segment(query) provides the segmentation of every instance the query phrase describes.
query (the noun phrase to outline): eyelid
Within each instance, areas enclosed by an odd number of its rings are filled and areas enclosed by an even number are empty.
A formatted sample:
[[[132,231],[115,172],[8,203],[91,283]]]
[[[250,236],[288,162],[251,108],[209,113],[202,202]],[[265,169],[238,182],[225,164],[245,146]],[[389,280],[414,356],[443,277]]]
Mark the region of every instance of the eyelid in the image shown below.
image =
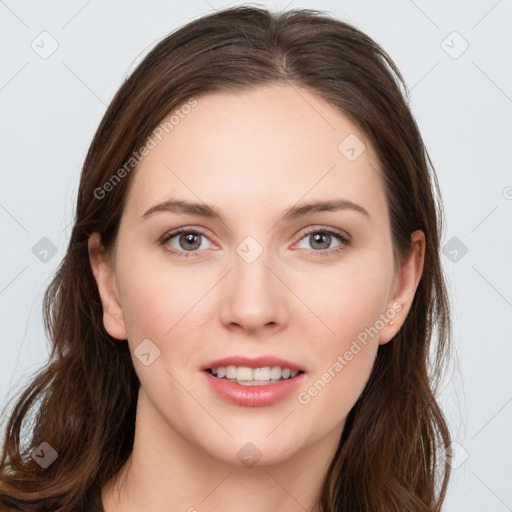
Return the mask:
[[[313,233],[320,232],[325,232],[336,235],[344,239],[348,242],[352,240],[352,238],[346,231],[341,229],[328,226],[320,225],[315,225],[311,227],[305,228],[305,231],[301,232],[301,240],[305,236]]]

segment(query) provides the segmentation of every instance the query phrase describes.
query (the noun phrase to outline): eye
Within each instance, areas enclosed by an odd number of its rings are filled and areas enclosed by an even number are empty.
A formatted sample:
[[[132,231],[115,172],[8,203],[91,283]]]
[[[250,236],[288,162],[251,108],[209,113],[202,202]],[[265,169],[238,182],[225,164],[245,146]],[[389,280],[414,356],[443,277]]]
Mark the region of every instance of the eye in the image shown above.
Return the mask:
[[[177,229],[166,234],[161,239],[160,244],[164,246],[167,251],[179,257],[187,257],[196,256],[200,249],[208,249],[206,241],[214,245],[202,231],[185,227]],[[309,238],[311,247],[310,252],[316,255],[330,255],[346,249],[351,243],[351,238],[343,231],[332,228],[321,227],[317,227],[302,235],[301,242]],[[333,247],[331,245],[334,240],[339,243]]]
[[[329,255],[346,249],[351,243],[350,237],[342,231],[332,228],[318,227],[308,232],[300,239],[308,241],[309,238],[309,243],[312,248],[310,251],[319,255]],[[335,240],[339,243],[333,247],[330,244]]]
[[[178,256],[188,257],[194,255],[200,249],[206,249],[204,242],[210,239],[205,234],[195,229],[185,228],[181,228],[168,233],[161,239],[160,243],[165,246],[168,251]]]

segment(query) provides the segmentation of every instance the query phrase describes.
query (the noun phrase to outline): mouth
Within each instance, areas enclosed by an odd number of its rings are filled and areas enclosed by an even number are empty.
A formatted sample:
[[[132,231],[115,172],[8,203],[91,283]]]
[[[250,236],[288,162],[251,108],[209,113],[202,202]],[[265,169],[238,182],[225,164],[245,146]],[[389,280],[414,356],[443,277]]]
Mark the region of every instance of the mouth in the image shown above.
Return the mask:
[[[287,367],[273,366],[260,367],[254,368],[246,366],[241,366],[229,365],[227,366],[218,366],[211,368],[205,370],[218,379],[226,380],[244,386],[264,386],[277,383],[286,380],[294,379],[305,371],[301,370],[293,370]]]
[[[211,362],[205,365],[201,369],[206,378],[206,383],[216,395],[238,406],[253,407],[259,407],[270,406],[288,397],[298,389],[304,382],[307,376],[306,369],[293,362],[271,356],[263,356],[255,358],[250,358],[243,356],[233,356]]]

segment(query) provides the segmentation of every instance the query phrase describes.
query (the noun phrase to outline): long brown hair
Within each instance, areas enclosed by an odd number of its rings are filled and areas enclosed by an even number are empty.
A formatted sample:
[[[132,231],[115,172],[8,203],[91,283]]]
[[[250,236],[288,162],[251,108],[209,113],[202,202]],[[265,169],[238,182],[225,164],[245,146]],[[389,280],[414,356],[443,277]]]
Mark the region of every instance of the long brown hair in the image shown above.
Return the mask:
[[[243,6],[214,13],[189,23],[159,42],[125,81],[110,104],[93,139],[83,167],[76,208],[76,217],[66,254],[44,297],[45,328],[53,344],[49,362],[18,398],[7,422],[0,471],[0,497],[5,504],[29,511],[53,510],[67,512],[81,507],[88,492],[112,479],[126,462],[133,447],[136,404],[139,385],[127,343],[110,337],[103,327],[101,299],[90,267],[87,244],[91,233],[98,232],[105,248],[110,249],[115,241],[134,164],[126,165],[163,119],[191,99],[215,91],[240,91],[258,85],[277,83],[307,88],[340,110],[360,128],[374,147],[382,169],[389,210],[396,262],[401,262],[410,248],[410,234],[421,229],[427,238],[424,270],[406,321],[392,341],[380,347],[369,381],[349,415],[317,504],[323,512],[439,511],[445,496],[450,467],[438,454],[451,443],[447,424],[436,400],[436,387],[448,353],[450,334],[449,306],[440,259],[439,243],[442,231],[442,206],[435,172],[409,107],[407,86],[392,60],[374,40],[352,26],[316,10],[294,10],[275,14],[263,9]],[[59,453],[56,461],[44,470],[30,456],[45,441]]]

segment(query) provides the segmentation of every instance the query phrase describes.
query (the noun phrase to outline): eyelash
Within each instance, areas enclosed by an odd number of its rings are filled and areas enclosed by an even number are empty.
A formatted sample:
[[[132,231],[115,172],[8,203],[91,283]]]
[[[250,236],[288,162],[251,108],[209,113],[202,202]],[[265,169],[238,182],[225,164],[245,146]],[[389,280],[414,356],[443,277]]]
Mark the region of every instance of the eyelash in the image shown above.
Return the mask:
[[[300,240],[317,233],[326,233],[337,238],[340,244],[334,248],[323,250],[310,250],[308,251],[316,256],[327,256],[336,254],[347,249],[351,244],[351,238],[342,231],[333,228],[323,227],[321,228],[315,228],[303,234]],[[172,231],[165,234],[159,242],[163,246],[173,238],[182,233],[187,233],[198,234],[207,238],[209,237],[199,229],[194,229],[183,227]],[[190,257],[196,253],[201,252],[197,250],[191,251],[180,251],[173,249],[169,249],[167,245],[166,249],[171,255],[175,255],[179,257]]]

